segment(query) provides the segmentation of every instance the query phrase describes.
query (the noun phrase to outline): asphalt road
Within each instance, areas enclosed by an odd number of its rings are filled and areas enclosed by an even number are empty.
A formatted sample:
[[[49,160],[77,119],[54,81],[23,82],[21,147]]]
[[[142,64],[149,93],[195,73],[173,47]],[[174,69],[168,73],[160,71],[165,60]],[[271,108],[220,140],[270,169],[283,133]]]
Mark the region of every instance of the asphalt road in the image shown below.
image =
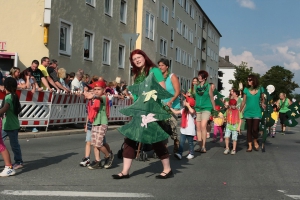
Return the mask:
[[[265,153],[259,152],[246,153],[245,136],[240,136],[236,155],[223,155],[224,144],[214,143],[209,138],[207,148],[208,152],[204,154],[196,153],[196,157],[192,161],[184,158],[180,161],[171,156],[171,165],[175,174],[174,178],[163,180],[156,180],[155,176],[163,170],[159,160],[151,158],[147,162],[135,161],[132,166],[130,179],[114,180],[111,175],[120,172],[122,167],[122,161],[115,156],[114,164],[111,169],[91,170],[78,166],[84,154],[85,134],[20,140],[24,162],[24,168],[17,170],[16,176],[0,179],[0,199],[10,200],[15,199],[45,200],[56,199],[94,199],[98,198],[113,199],[123,198],[132,199],[203,199],[210,200],[214,199],[231,200],[265,199],[269,200],[284,199],[300,199],[300,134],[299,125],[288,131],[286,135],[277,134],[275,139],[269,137]],[[115,155],[120,148],[124,138],[116,130],[107,132],[107,140]],[[186,144],[184,156],[188,154]],[[5,165],[0,158],[0,166]],[[173,146],[170,139],[170,151]],[[152,152],[148,152],[150,158]]]

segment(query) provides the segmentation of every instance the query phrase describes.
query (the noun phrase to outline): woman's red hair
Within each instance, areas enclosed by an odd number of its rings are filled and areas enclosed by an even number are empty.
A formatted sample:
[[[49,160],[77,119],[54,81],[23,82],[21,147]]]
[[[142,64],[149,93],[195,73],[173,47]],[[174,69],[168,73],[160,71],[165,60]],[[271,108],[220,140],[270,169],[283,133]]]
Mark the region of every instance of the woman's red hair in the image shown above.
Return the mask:
[[[150,68],[156,66],[150,59],[146,54],[145,52],[139,49],[136,49],[132,51],[130,55],[130,60],[132,68],[133,66],[132,72],[135,76],[139,74],[141,70],[141,68],[137,67],[134,63],[132,58],[134,54],[139,54],[143,56],[145,60],[145,66],[144,70],[146,74],[146,76],[148,76]]]

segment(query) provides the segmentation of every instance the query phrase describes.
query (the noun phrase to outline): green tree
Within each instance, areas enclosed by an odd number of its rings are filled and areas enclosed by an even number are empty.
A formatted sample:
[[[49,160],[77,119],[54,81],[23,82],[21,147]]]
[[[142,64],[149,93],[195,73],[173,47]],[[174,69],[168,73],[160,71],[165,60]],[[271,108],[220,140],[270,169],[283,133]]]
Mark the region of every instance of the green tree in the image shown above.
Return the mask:
[[[288,70],[283,67],[277,65],[272,67],[261,77],[261,85],[265,87],[269,85],[273,85],[275,86],[275,90],[273,94],[272,95],[275,101],[279,98],[279,93],[286,93],[288,98],[292,98],[292,92],[297,88],[299,88],[299,85],[292,80],[294,76],[294,72],[293,74],[290,70]]]
[[[296,99],[296,101],[300,102],[300,94],[294,93],[296,94],[292,94],[291,97],[292,98]]]
[[[247,86],[247,79],[250,74],[254,74],[255,75],[260,79],[260,74],[256,73],[253,72],[253,67],[248,67],[248,64],[246,62],[242,62],[239,66],[235,66],[235,70],[234,75],[235,80],[229,80],[229,83],[232,84],[233,84],[233,88],[238,89],[239,89],[239,84],[242,83],[244,88],[245,87]]]

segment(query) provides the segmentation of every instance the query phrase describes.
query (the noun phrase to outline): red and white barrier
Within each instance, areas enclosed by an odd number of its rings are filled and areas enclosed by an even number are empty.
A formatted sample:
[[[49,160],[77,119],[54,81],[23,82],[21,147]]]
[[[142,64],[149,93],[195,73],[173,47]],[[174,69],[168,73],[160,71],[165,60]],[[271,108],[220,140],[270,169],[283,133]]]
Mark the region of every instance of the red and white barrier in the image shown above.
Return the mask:
[[[87,100],[81,95],[75,94],[53,93],[46,91],[33,93],[28,90],[17,90],[17,94],[19,98],[22,107],[22,111],[19,117],[21,127],[47,127],[50,125],[57,125],[70,124],[85,123],[87,114],[86,109]],[[122,115],[119,110],[127,107],[132,104],[132,100],[128,99],[124,99],[112,98],[112,104],[110,108],[110,113],[109,122],[116,122],[121,121],[125,122],[130,120],[130,117]],[[0,104],[5,97],[5,92],[0,92]]]
[[[25,90],[17,90],[16,94],[18,95],[22,109],[22,110],[19,116],[20,125],[24,127],[25,126],[32,126],[36,127],[41,126],[48,126],[48,122],[51,110],[52,101],[52,97],[53,97],[52,93],[46,91],[33,93],[31,91]],[[1,102],[5,97],[5,92],[1,92],[0,94],[0,98]]]

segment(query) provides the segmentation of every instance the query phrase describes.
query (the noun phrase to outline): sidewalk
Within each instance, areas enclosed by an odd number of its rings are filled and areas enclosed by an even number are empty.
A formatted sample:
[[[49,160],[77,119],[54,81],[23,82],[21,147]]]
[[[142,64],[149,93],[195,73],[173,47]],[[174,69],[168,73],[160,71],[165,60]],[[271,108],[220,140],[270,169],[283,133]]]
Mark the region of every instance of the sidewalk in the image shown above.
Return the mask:
[[[82,129],[70,128],[65,128],[67,129],[59,130],[58,130],[40,131],[36,133],[34,133],[29,131],[29,128],[27,132],[19,131],[19,139],[39,138],[46,137],[59,136],[66,135],[81,134],[85,134],[83,127]],[[109,125],[108,127],[108,131],[114,130],[120,127],[120,125]]]

